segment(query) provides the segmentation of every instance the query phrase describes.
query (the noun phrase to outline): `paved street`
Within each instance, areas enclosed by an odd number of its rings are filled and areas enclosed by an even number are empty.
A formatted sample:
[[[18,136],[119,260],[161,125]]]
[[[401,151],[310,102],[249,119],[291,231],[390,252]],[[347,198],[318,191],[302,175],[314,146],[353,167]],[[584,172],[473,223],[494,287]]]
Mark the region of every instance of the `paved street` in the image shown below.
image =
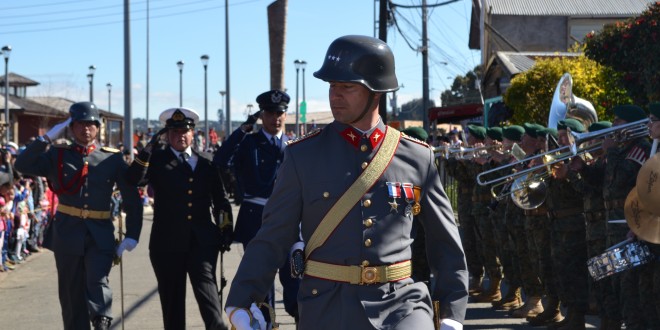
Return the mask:
[[[0,309],[2,313],[2,328],[11,329],[61,329],[62,327],[57,291],[56,274],[54,259],[50,251],[44,250],[31,256],[13,272],[0,273]],[[138,247],[133,251],[125,254],[123,263],[124,285],[124,329],[163,329],[161,312],[155,277],[148,256],[148,241],[152,220],[150,211],[146,208],[142,235]],[[464,329],[530,329],[523,320],[507,317],[505,312],[492,311],[489,304],[470,303]],[[120,266],[114,266],[110,275],[110,280],[114,295],[113,311],[114,315],[113,329],[121,329]],[[187,299],[187,329],[204,329],[203,323],[195,300],[189,285]],[[235,243],[231,251],[225,254],[225,276],[230,283],[233,278],[236,268],[243,253],[241,245]],[[286,314],[281,303],[281,287],[276,287],[278,302],[276,312],[282,330],[295,330],[293,319]],[[598,323],[596,317],[588,317],[588,328],[596,328]],[[239,214],[236,207],[233,214]],[[229,288],[225,288],[225,297]]]

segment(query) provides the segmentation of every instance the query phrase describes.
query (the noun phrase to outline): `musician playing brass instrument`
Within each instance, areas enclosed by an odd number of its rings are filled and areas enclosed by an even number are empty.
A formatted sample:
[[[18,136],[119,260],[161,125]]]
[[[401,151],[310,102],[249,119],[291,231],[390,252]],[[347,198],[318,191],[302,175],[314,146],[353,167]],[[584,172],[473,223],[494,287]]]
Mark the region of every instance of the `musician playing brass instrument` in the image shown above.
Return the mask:
[[[609,136],[602,141],[602,148],[605,153],[605,160],[604,177],[590,171],[581,170],[582,177],[590,183],[602,185],[607,219],[607,245],[611,246],[626,239],[629,229],[625,224],[609,223],[609,220],[625,219],[624,207],[626,198],[629,192],[635,187],[637,174],[643,163],[647,160],[650,148],[650,144],[646,136],[628,140],[622,143]],[[610,280],[618,296],[610,297],[603,302],[607,319],[602,321],[607,323],[608,328],[620,328],[623,321],[625,321],[627,328],[644,328],[644,311],[640,305],[639,299],[638,270],[634,269],[610,276]],[[635,122],[646,119],[646,114],[640,107],[633,105],[620,105],[612,108],[614,115],[613,127]]]

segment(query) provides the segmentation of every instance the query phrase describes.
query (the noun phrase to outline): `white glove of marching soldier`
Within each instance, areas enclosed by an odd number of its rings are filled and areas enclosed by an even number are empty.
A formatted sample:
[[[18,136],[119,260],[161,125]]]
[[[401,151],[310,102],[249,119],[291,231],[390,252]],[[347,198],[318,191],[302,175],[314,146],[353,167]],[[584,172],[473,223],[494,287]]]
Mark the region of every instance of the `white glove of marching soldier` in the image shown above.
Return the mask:
[[[124,251],[124,250],[131,251],[137,246],[138,242],[135,240],[131,238],[125,237],[122,241],[117,248],[116,253],[118,257],[121,257]]]
[[[67,120],[54,126],[45,134],[51,142],[60,137],[63,133],[66,128],[71,122],[70,116]]]
[[[241,309],[236,307],[228,306],[224,309],[229,317],[230,324],[237,330],[267,330],[267,325],[265,319],[260,309],[256,305],[254,302],[250,307],[250,313],[245,309]]]

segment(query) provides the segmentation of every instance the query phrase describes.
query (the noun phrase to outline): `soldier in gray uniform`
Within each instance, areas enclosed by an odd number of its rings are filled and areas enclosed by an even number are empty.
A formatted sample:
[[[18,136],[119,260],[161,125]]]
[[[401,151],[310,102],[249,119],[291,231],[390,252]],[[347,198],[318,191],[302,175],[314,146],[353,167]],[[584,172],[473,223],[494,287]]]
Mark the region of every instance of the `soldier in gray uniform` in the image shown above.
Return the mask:
[[[261,229],[249,244],[230,289],[226,309],[231,323],[238,329],[250,329],[250,322],[260,318],[258,311],[250,306],[262,301],[271,286],[276,270],[288,256],[290,247],[297,239],[301,228],[305,244],[305,271],[298,296],[301,329],[434,329],[434,307],[442,329],[462,329],[467,303],[467,267],[452,209],[441,183],[431,148],[423,142],[402,136],[400,132],[384,124],[378,113],[379,100],[384,94],[398,88],[392,51],[382,40],[364,36],[345,36],[337,39],[330,45],[322,67],[314,76],[330,83],[329,99],[335,122],[287,146],[272,195],[265,207]],[[414,230],[413,221],[419,221],[427,233],[426,251],[433,279],[430,292],[425,283],[412,281],[410,262]],[[440,302],[433,307],[432,298]]]
[[[64,329],[90,329],[90,319],[95,329],[110,329],[112,295],[108,282],[108,277],[115,253],[114,227],[111,220],[110,205],[113,188],[116,183],[123,197],[123,206],[126,213],[126,237],[115,251],[120,257],[124,250],[130,251],[137,245],[142,225],[142,207],[136,187],[126,183],[124,177],[127,167],[119,150],[100,146],[96,140],[101,125],[96,105],[89,102],[79,102],[70,107],[70,119],[55,126],[28,146],[16,160],[15,168],[22,173],[47,177],[59,199],[59,205],[54,219],[46,231],[44,246],[54,252],[58,276],[59,299],[61,304]],[[53,141],[63,133],[67,126],[72,130],[75,144],[70,145],[50,145]]]

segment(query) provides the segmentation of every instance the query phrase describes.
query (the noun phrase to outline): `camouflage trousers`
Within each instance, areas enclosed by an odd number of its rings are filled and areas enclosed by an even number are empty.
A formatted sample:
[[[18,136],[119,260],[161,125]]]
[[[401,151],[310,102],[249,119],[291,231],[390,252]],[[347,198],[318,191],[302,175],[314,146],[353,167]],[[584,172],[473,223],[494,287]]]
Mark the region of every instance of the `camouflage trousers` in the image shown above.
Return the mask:
[[[469,196],[467,197],[463,196],[459,196],[458,214],[460,221],[460,225],[459,230],[468,268],[470,275],[477,278],[482,278],[484,273],[483,265],[478,246],[476,223],[475,219],[472,215],[470,203],[460,202],[461,199],[468,198],[472,198]]]
[[[512,234],[508,229],[506,223],[506,204],[500,203],[490,214],[491,223],[493,224],[494,228],[495,238],[497,242],[496,249],[502,267],[503,277],[510,287],[517,288],[523,286],[518,271],[516,270],[519,266],[517,263],[517,258],[514,257],[515,253],[514,245],[512,239]]]
[[[559,283],[559,297],[568,306],[584,313],[588,308],[588,280],[586,230],[583,213],[578,213],[560,218],[552,218],[552,257],[554,270]]]
[[[597,256],[605,252],[607,247],[606,240],[606,219],[604,217],[593,217],[594,212],[585,212],[586,216],[586,222],[587,256],[590,258]],[[601,319],[606,317],[605,308],[604,310],[603,302],[606,298],[607,292],[611,292],[611,285],[612,284],[603,280],[595,281],[593,278],[589,277],[589,288],[590,292],[593,296],[599,311],[599,315]],[[604,283],[608,283],[609,285],[604,285]]]
[[[553,265],[551,255],[551,225],[546,213],[535,215],[526,215],[525,227],[527,234],[527,241],[534,273],[540,278],[545,294],[558,298],[558,285],[553,270]]]
[[[485,203],[473,203],[473,215],[475,219],[478,238],[483,264],[490,279],[498,278],[502,279],[502,268],[499,257],[497,253],[497,241],[494,234],[495,230],[490,218],[489,215],[490,210]]]
[[[522,286],[527,296],[541,296],[544,292],[538,274],[533,269],[533,262],[529,253],[528,242],[526,238],[528,234],[525,229],[525,217],[520,208],[513,206],[507,210],[506,222],[508,230],[512,233],[511,237],[515,251],[515,257],[517,258],[518,270],[522,282]]]

